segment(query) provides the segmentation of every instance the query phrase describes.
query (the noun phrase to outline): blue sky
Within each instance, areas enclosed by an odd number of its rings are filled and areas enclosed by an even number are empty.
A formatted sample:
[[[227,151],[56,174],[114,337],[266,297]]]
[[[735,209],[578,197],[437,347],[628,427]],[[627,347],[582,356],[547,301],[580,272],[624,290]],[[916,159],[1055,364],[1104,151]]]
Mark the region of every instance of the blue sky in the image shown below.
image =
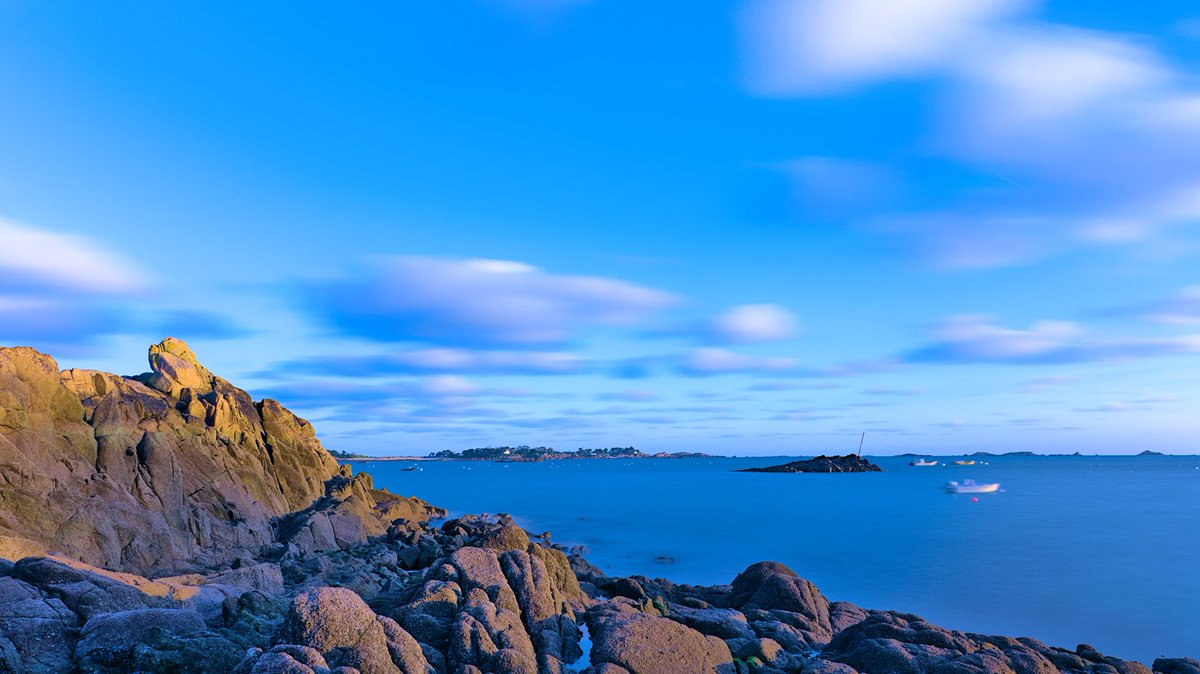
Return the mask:
[[[0,344],[37,346],[68,366],[142,372],[146,345],[169,334],[185,339],[214,371],[313,420],[327,446],[375,454],[418,453],[499,443],[750,454],[850,451],[864,430],[872,451],[1195,452],[1200,354],[1200,80],[1200,13],[1193,4],[1009,0],[766,0],[683,4],[595,0],[448,0],[436,3],[121,5],[11,1],[0,4]]]

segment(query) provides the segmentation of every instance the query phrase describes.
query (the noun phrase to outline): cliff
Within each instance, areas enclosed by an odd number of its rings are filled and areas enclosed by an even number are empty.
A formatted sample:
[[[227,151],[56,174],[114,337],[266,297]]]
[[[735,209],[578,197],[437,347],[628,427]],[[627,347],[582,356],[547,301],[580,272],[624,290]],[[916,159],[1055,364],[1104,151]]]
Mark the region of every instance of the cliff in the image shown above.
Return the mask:
[[[208,371],[182,341],[169,338],[149,348],[150,373],[130,377],[89,370],[59,370],[55,359],[29,348],[0,348],[0,499],[0,556],[12,559],[54,551],[103,568],[150,573],[196,567],[254,554],[273,542],[271,519],[307,507],[324,493],[324,482],[339,470],[336,462],[316,439],[311,425],[271,399],[255,403],[247,393]]]

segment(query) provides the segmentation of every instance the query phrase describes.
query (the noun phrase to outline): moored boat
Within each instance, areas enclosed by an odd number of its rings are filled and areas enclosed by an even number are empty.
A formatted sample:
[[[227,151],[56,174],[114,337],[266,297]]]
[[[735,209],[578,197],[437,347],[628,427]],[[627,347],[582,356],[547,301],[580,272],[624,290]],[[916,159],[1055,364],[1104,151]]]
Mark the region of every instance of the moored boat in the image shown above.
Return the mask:
[[[956,465],[975,465],[976,461],[974,460],[955,460],[954,463]]]
[[[949,481],[945,486],[945,490],[950,493],[965,493],[969,494],[992,493],[999,491],[1000,483],[978,483],[973,480],[968,479],[961,482],[955,481]]]
[[[915,466],[935,466],[939,463],[935,460],[918,459],[913,461],[908,465]]]

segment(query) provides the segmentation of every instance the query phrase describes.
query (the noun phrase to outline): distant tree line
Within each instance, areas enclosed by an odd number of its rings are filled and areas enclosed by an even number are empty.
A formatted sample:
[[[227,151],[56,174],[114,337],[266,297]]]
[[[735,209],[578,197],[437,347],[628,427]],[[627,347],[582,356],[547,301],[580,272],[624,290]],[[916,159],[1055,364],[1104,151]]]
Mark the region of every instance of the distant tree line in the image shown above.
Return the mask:
[[[328,451],[334,458],[343,459],[365,458],[367,456],[342,450],[333,449]]]

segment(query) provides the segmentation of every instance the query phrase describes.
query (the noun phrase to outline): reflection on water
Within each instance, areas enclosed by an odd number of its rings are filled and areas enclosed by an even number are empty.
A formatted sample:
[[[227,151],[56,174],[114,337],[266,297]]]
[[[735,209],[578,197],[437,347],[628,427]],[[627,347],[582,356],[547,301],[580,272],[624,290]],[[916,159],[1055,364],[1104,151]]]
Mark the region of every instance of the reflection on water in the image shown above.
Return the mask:
[[[425,462],[421,473],[401,472],[399,464],[382,462],[362,466],[393,492],[419,496],[455,512],[508,512],[532,532],[552,531],[554,542],[587,546],[590,560],[609,574],[663,576],[682,583],[725,584],[750,563],[766,559],[781,561],[818,585],[827,596],[868,607],[905,610],[952,629],[1031,637],[1068,648],[1087,641],[1106,654],[1148,662],[1159,655],[1200,657],[1200,460],[1195,457],[997,457],[973,466],[909,467],[907,458],[873,458],[887,472],[831,475],[735,473],[734,468],[780,462],[769,459],[589,460],[520,464]],[[949,495],[941,488],[948,479],[1001,482],[1004,494]]]

